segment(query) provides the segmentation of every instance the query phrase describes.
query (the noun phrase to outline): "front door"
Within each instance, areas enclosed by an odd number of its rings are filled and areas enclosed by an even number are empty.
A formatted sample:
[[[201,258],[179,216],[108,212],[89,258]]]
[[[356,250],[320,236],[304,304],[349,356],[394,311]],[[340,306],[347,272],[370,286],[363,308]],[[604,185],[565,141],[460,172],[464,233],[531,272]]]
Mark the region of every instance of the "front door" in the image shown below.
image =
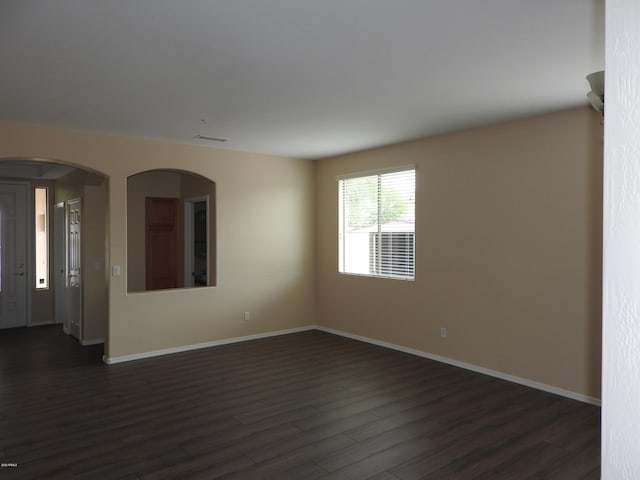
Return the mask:
[[[82,342],[82,300],[81,277],[82,273],[81,266],[81,202],[79,198],[66,201],[67,232],[67,273],[68,277],[67,290],[67,307],[66,312],[69,325],[69,333]]]
[[[0,328],[7,328],[27,326],[27,270],[26,266],[27,238],[27,184],[0,183]]]

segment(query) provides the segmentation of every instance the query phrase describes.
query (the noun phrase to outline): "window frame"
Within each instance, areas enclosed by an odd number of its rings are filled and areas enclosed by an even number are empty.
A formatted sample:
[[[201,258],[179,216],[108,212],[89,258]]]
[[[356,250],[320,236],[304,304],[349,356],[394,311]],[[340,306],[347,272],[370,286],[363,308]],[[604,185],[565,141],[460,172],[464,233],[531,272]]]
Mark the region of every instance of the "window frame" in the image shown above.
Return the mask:
[[[33,267],[34,274],[33,281],[34,281],[33,288],[39,291],[49,290],[51,285],[51,276],[50,261],[51,255],[50,246],[50,227],[51,229],[50,208],[51,203],[50,196],[50,190],[48,186],[40,185],[33,185],[33,216],[34,214],[33,233],[34,243],[33,250],[34,254]],[[44,206],[43,213],[39,213],[38,194],[39,191],[44,192]],[[44,275],[42,279],[44,283],[40,284],[39,265],[41,259],[41,255],[44,255],[43,263]],[[39,216],[43,216],[42,221],[42,229],[40,229],[40,221]],[[44,248],[43,252],[39,250],[39,246]]]
[[[416,272],[415,263],[415,229],[416,225],[415,200],[417,187],[416,182],[416,165],[406,165],[397,167],[360,172],[336,176],[338,192],[338,274],[351,275],[375,278],[382,278],[409,281],[415,281]],[[378,236],[377,240],[380,244],[372,247],[370,239],[367,253],[369,268],[369,273],[348,271],[346,264],[346,258],[348,254],[346,246],[345,217],[345,201],[343,197],[345,193],[345,181],[356,179],[362,179],[375,176],[377,187],[376,195],[377,199],[374,204],[378,210],[378,216],[375,222],[376,230],[367,233],[368,240],[372,236]],[[383,201],[382,176],[413,171],[413,190],[409,195],[412,208],[412,231],[382,231],[382,221],[379,217]],[[383,273],[393,269],[394,265],[384,264],[384,252],[383,237],[388,238],[394,234],[400,234],[404,237],[411,236],[410,247],[404,259],[405,265],[399,267],[400,271],[405,268],[406,274]],[[394,261],[392,256],[390,262]]]

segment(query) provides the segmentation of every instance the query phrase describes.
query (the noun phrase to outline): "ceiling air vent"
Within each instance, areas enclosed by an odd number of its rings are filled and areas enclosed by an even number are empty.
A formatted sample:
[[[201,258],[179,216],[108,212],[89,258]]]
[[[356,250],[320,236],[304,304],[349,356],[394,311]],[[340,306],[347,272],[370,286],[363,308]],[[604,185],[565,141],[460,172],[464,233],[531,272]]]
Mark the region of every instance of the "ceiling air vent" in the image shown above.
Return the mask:
[[[224,138],[213,137],[204,135],[196,135],[192,138],[197,139],[199,139],[211,141],[220,142],[225,142],[228,140]]]

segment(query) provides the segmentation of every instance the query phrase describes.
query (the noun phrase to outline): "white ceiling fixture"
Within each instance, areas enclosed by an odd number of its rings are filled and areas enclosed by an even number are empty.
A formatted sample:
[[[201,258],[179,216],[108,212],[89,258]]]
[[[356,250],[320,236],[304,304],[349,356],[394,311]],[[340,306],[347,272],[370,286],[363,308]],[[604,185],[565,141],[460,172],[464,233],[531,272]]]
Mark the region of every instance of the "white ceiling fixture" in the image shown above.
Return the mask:
[[[225,148],[304,158],[315,158],[587,104],[584,95],[584,73],[604,68],[604,0],[211,0],[3,0],[0,4],[0,119],[198,144],[204,144],[194,134],[217,137],[216,132],[225,132]]]
[[[587,93],[587,97],[593,108],[603,114],[604,114],[604,71],[600,71],[589,74],[586,78],[592,90]]]

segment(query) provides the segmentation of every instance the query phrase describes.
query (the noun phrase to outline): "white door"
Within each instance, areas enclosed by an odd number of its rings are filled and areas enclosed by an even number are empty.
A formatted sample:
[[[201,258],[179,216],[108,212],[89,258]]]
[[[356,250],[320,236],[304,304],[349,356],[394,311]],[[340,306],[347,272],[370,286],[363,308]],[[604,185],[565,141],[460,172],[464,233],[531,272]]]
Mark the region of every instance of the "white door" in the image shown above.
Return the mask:
[[[57,203],[54,208],[54,228],[53,232],[54,238],[54,273],[53,277],[55,296],[55,324],[61,324],[62,322],[65,333],[69,334],[69,325],[66,319],[65,313],[67,276],[66,269],[66,240],[65,209],[64,203]]]
[[[82,281],[81,260],[81,202],[79,198],[66,201],[67,237],[67,302],[66,317],[69,323],[69,333],[82,342],[82,292],[81,285]]]
[[[27,237],[27,184],[0,183],[0,328],[27,326],[27,271],[26,267]]]

